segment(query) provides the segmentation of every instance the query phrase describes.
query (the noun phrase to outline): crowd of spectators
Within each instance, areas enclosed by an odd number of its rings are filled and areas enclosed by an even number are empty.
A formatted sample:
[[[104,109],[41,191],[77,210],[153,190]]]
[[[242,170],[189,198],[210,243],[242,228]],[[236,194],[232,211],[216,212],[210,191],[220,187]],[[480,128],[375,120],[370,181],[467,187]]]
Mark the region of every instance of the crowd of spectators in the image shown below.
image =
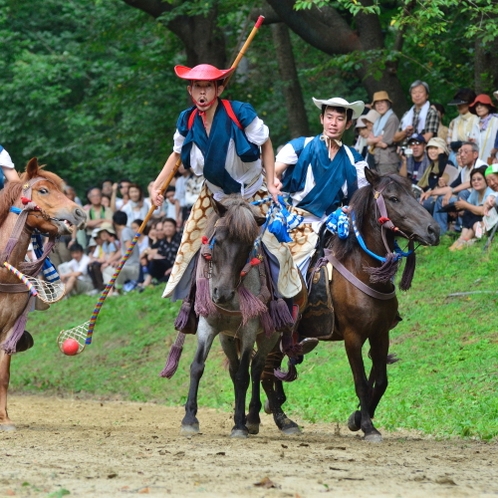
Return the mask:
[[[183,226],[199,193],[203,178],[189,174],[181,167],[178,174],[167,189],[163,206],[155,209],[147,225],[141,230],[143,222],[150,210],[150,195],[146,197],[141,186],[126,179],[120,181],[104,180],[101,185],[89,188],[84,199],[79,199],[73,187],[66,185],[65,194],[84,208],[88,216],[87,227],[59,240],[51,258],[66,286],[66,296],[81,294],[95,295],[102,292],[111,279],[136,234],[140,234],[134,248],[116,279],[111,295],[115,296],[134,290],[141,292],[148,286],[167,282],[180,243]],[[146,187],[150,192],[152,182]]]
[[[409,178],[413,185],[413,191],[439,224],[442,233],[455,233],[457,238],[449,250],[459,250],[471,245],[494,227],[498,218],[494,205],[487,207],[486,200],[490,196],[495,199],[486,170],[492,165],[498,164],[498,119],[497,108],[488,94],[476,94],[471,88],[460,88],[446,105],[455,108],[458,114],[446,127],[442,121],[445,114],[445,105],[430,101],[429,85],[425,81],[417,80],[411,84],[409,91],[413,106],[399,119],[393,111],[393,103],[387,91],[375,92],[371,103],[356,123],[357,139],[355,147],[370,165],[382,174],[396,173]],[[498,101],[498,91],[493,95]]]

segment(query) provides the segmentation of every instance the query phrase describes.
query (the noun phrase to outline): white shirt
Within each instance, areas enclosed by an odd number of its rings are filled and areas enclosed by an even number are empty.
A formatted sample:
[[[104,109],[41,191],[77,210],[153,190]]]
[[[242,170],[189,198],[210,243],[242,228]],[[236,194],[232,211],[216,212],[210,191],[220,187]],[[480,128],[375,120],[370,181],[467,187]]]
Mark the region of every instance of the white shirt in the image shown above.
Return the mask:
[[[13,169],[15,167],[9,154],[4,148],[0,153],[0,166],[3,167]]]

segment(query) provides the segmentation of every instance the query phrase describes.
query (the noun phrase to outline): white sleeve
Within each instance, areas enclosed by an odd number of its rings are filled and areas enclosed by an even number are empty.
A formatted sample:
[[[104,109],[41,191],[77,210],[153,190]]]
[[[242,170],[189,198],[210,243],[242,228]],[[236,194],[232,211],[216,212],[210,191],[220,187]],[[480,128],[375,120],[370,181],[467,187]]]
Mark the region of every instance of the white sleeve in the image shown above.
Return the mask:
[[[291,144],[287,142],[287,144],[283,146],[277,155],[275,161],[285,164],[290,165],[296,164],[298,160],[298,157],[295,150]]]
[[[179,154],[181,153],[181,149],[183,145],[185,138],[177,129],[175,132],[173,139],[174,144],[173,146],[173,150],[174,152]]]
[[[269,129],[259,117],[257,117],[245,128],[244,132],[249,142],[260,146],[264,144],[268,140],[269,136]]]
[[[365,167],[369,168],[368,163],[362,160],[357,162],[356,161],[355,165],[357,172],[357,176],[358,188],[361,188],[367,185],[368,185],[368,181],[366,179],[365,174],[365,170],[364,172]]]
[[[14,163],[13,163],[9,154],[4,148],[0,153],[0,166],[12,169],[14,169]]]

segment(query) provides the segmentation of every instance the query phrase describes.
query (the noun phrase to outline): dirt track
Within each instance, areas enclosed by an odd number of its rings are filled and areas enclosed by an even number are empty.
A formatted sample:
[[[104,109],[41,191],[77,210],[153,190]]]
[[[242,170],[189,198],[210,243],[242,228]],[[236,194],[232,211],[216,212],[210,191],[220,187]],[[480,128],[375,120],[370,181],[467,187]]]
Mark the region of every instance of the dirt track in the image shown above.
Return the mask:
[[[438,441],[407,434],[384,434],[384,443],[367,444],[343,427],[305,424],[301,436],[284,437],[278,432],[270,416],[264,415],[261,433],[246,440],[233,440],[228,437],[232,424],[231,415],[203,409],[199,412],[202,434],[189,438],[179,435],[179,428],[184,409],[137,403],[87,401],[49,397],[11,396],[10,415],[17,423],[17,432],[0,432],[0,496],[70,496],[100,497],[145,494],[154,496],[255,497],[316,497],[324,495],[346,497],[423,497],[498,496],[498,444],[456,440]]]

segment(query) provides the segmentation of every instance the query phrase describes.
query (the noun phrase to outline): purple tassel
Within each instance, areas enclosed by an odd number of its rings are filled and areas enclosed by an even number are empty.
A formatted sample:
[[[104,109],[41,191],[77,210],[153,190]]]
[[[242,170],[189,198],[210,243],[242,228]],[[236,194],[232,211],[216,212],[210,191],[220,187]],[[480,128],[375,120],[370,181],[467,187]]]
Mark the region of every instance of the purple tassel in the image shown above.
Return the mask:
[[[287,305],[283,299],[279,297],[279,299],[270,301],[269,306],[269,312],[272,319],[274,323],[276,330],[281,330],[287,328],[292,328],[294,325],[294,321],[292,316]]]
[[[399,261],[395,256],[395,255],[391,253],[386,257],[386,261],[379,267],[364,267],[364,269],[370,276],[370,282],[375,283],[385,283],[390,281],[393,277],[398,269]]]
[[[187,325],[191,308],[191,302],[187,300],[184,300],[181,307],[174,324],[174,329],[182,331]]]
[[[242,316],[242,326],[246,325],[249,320],[253,318],[258,316],[267,311],[267,306],[258,299],[242,284],[238,287],[239,299],[239,303],[240,309]]]
[[[264,310],[266,311],[260,315],[260,322],[263,328],[266,337],[270,337],[275,331],[275,326],[270,314],[269,314],[268,310]]]
[[[279,368],[274,369],[274,377],[279,380],[285,382],[291,382],[295,381],[298,377],[298,373],[295,365],[288,363],[289,368],[287,373],[283,371]]]
[[[400,283],[400,289],[404,291],[408,290],[411,286],[415,270],[416,264],[416,256],[414,251],[407,257],[405,266]],[[413,247],[409,249],[413,249]]]
[[[183,350],[183,346],[185,339],[185,334],[180,332],[177,336],[175,342],[171,348],[168,357],[166,364],[164,368],[160,374],[161,377],[170,379],[175,374],[178,367],[181,356]]]
[[[197,314],[205,317],[211,315],[216,314],[217,310],[211,298],[209,279],[202,277],[197,279],[197,283],[196,296],[194,308]]]
[[[27,320],[27,312],[24,312],[17,320],[13,327],[11,335],[9,337],[1,346],[7,355],[13,355],[16,351],[17,342],[18,342],[24,332]]]

